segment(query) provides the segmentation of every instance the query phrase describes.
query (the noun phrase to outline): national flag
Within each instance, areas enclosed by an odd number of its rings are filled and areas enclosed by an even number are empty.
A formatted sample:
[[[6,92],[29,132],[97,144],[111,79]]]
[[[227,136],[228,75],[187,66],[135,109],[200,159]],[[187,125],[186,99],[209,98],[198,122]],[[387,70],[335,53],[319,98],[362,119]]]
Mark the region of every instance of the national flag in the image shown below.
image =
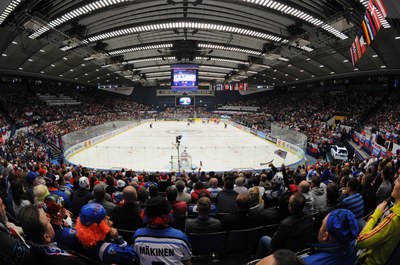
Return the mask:
[[[230,89],[230,85],[229,84],[225,84],[225,90],[229,90]]]
[[[243,88],[243,90],[247,91],[248,89],[248,83],[244,83]]]
[[[374,3],[378,10],[382,15],[385,19],[387,16],[387,11],[386,7],[383,2],[382,0],[373,0]]]
[[[362,32],[361,34],[363,34],[368,45],[370,45],[371,41],[368,30],[366,26],[365,20],[363,20],[361,26]],[[358,34],[360,35],[360,33]]]
[[[355,64],[358,60],[359,58],[358,57],[357,50],[355,44],[355,42],[353,42],[352,45],[352,53],[354,58],[354,62],[353,65],[355,65]]]
[[[7,129],[4,127],[1,129],[2,135],[6,135],[7,133]]]
[[[235,83],[234,86],[234,90],[239,90],[239,88],[238,83]]]
[[[355,65],[355,60],[353,52],[353,44],[350,48],[350,53],[352,61],[352,64]]]
[[[232,84],[229,84],[230,88],[230,90],[234,90],[234,84],[230,83]]]
[[[372,18],[374,26],[377,32],[381,27],[382,25],[378,15],[377,10],[372,1],[369,1],[368,5],[368,9]]]
[[[239,90],[244,90],[244,84],[243,83],[239,83]]]
[[[371,21],[370,16],[368,12],[367,11],[365,17],[364,15],[364,20],[367,27],[368,31],[369,32],[371,41],[374,40],[375,36],[376,36],[376,32],[371,25]]]
[[[359,37],[361,49],[361,53],[364,54],[366,52],[366,48],[367,46],[364,40],[364,38],[362,35],[360,36]]]
[[[360,37],[356,36],[355,43],[357,54],[357,58],[360,59],[362,55],[361,52],[361,48],[359,40],[359,38]]]
[[[279,149],[278,149],[274,151],[274,155],[275,154],[279,156],[284,159],[286,158],[287,154],[287,152],[283,150]]]

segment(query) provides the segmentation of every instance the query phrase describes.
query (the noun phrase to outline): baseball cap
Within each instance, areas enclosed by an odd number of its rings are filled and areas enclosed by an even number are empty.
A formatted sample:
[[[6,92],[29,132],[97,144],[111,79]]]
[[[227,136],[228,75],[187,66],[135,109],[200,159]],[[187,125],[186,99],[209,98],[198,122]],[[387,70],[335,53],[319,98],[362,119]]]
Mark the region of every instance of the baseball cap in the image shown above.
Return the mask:
[[[89,181],[87,177],[83,177],[79,178],[79,186],[84,189],[89,189],[90,187]]]
[[[125,187],[126,183],[122,180],[121,179],[117,181],[117,186],[118,188],[122,188]]]
[[[41,175],[45,175],[47,171],[45,170],[47,169],[41,168],[38,170],[38,173]]]
[[[95,185],[95,187],[93,189],[94,193],[102,193],[106,191],[106,184],[102,182],[98,183],[100,184]]]
[[[38,173],[36,172],[31,171],[27,174],[27,178],[26,176],[28,182],[31,183],[35,180],[38,175]]]
[[[46,183],[48,184],[52,184],[56,181],[58,181],[60,177],[58,176],[60,175],[56,175],[52,173],[48,173],[45,177]]]
[[[79,217],[81,223],[85,226],[90,226],[90,225],[95,223],[100,224],[102,220],[107,216],[106,211],[102,205],[97,203],[90,203],[85,205],[81,208],[81,209]]]

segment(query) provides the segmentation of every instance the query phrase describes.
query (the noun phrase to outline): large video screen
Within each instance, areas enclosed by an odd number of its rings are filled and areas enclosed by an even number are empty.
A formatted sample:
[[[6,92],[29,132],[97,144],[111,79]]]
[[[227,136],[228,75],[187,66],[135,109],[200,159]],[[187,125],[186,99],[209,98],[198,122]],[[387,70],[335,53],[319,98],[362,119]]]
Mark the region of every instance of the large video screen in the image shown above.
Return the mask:
[[[194,64],[174,64],[176,65],[171,65],[171,90],[174,92],[197,92],[198,88],[198,65]]]
[[[176,97],[175,104],[177,106],[193,106],[195,105],[195,101],[194,97],[186,96],[182,96],[180,97]]]

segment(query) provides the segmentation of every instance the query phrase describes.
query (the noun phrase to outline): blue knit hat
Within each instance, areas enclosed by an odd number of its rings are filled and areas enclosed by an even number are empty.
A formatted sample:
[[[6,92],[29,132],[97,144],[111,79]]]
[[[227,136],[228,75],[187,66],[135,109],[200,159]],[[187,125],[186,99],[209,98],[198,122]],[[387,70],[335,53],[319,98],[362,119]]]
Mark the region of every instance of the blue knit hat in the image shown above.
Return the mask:
[[[89,226],[94,223],[100,224],[102,220],[106,217],[107,214],[106,211],[102,205],[97,203],[88,203],[81,208],[80,215],[79,214],[80,221],[83,225],[88,226]]]
[[[27,175],[26,177],[28,182],[31,183],[35,180],[38,175],[38,173],[36,172],[30,171]]]
[[[330,212],[327,221],[327,230],[331,236],[342,242],[349,242],[354,240],[357,238],[359,231],[358,221],[357,220],[352,212],[346,209],[337,209]]]

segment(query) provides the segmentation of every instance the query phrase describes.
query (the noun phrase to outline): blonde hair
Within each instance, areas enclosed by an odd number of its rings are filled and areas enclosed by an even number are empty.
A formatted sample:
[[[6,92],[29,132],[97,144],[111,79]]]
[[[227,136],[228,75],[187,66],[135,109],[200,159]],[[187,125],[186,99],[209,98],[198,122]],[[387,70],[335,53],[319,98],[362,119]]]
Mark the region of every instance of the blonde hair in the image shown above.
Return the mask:
[[[252,187],[249,191],[250,207],[253,207],[263,202],[263,201],[260,197],[260,191],[259,187]]]
[[[50,194],[47,187],[44,185],[40,184],[40,185],[35,186],[33,190],[34,202],[35,204],[43,202],[44,198],[48,195]]]

